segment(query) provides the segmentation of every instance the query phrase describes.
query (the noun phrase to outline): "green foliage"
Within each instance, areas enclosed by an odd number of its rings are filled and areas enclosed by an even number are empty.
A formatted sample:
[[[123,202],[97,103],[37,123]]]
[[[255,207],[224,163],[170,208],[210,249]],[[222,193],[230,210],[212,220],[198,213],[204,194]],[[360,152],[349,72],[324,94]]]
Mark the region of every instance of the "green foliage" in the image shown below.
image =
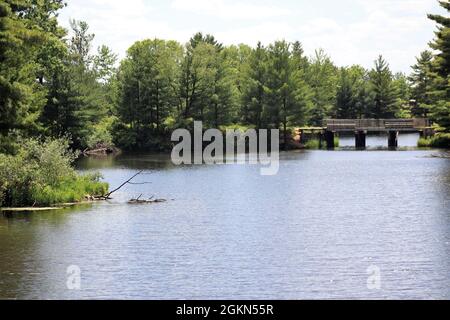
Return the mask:
[[[42,121],[47,128],[47,133],[55,137],[68,134],[72,137],[72,147],[79,149],[83,149],[97,142],[111,143],[111,136],[102,131],[102,124],[112,112],[113,97],[112,92],[114,88],[113,81],[114,65],[116,57],[105,45],[98,49],[98,56],[91,56],[90,51],[94,35],[89,33],[89,27],[85,22],[72,20],[71,25],[73,35],[64,54],[54,58],[59,59],[60,67],[51,75],[46,83],[48,88],[47,103],[43,111]],[[101,137],[104,141],[98,141]]]
[[[440,133],[442,134],[438,134],[433,137],[429,138],[420,138],[418,144],[419,147],[426,148],[444,148],[449,149],[450,147],[450,134],[446,133]]]
[[[268,113],[267,117],[269,121],[268,125],[278,128],[282,127],[284,132],[287,132],[287,126],[300,125],[304,123],[307,112],[311,102],[309,92],[309,88],[303,78],[304,71],[299,63],[299,59],[301,59],[301,54],[292,50],[292,45],[284,41],[277,41],[268,47],[268,65],[267,84],[265,88],[268,104],[266,109]],[[295,54],[300,54],[300,57],[296,57]]]
[[[373,92],[373,106],[367,113],[368,116],[378,119],[383,118],[394,118],[399,109],[398,93],[393,81],[393,76],[388,64],[381,55],[380,55],[375,62],[375,67],[370,71],[369,76],[370,87]]]
[[[108,191],[108,186],[104,183],[100,183],[97,176],[93,175],[85,175],[83,176],[78,176],[73,179],[63,180],[56,186],[47,185],[41,188],[37,188],[32,191],[32,198],[37,205],[49,205],[65,203],[73,203],[85,200],[87,195],[105,195]]]
[[[69,150],[69,143],[67,139],[46,140],[42,142],[35,139],[20,140],[20,147],[16,155],[0,154],[0,206],[21,206],[32,205],[43,206],[58,203],[80,201],[87,195],[104,195],[108,187],[106,183],[101,183],[99,174],[79,176],[71,166],[77,154]]]
[[[111,49],[105,45],[103,45],[97,49],[97,55],[93,57],[93,69],[96,74],[97,78],[103,83],[107,83],[113,77],[116,72],[115,64],[118,58],[118,56],[114,53],[113,53]]]
[[[409,78],[411,82],[411,95],[414,100],[414,104],[411,111],[413,116],[420,117],[428,117],[432,103],[433,102],[431,93],[433,89],[433,85],[432,64],[433,56],[432,52],[427,50],[421,53],[419,57],[417,58],[417,62],[412,68],[413,71]]]
[[[344,119],[362,118],[369,103],[367,103],[367,82],[366,80],[367,72],[364,68],[355,65],[349,68],[341,68],[339,71],[339,76],[337,88],[335,111],[337,118]]]
[[[205,127],[216,127],[231,123],[235,115],[236,98],[237,90],[235,83],[237,82],[233,58],[231,49],[223,50],[222,45],[217,44],[212,36],[208,36],[201,38],[196,35],[187,46],[185,52],[180,68],[181,70],[179,81],[180,95],[179,116],[186,118],[193,118],[204,122]]]
[[[316,50],[315,55],[312,57],[311,62],[307,68],[306,73],[306,80],[312,91],[312,107],[309,113],[309,124],[315,126],[321,126],[323,120],[331,116],[333,113],[336,97],[338,80],[337,73],[337,69],[327,54],[322,50]]]
[[[431,147],[431,139],[427,138],[423,138],[421,137],[418,141],[418,147],[421,148],[427,148]]]
[[[393,78],[392,83],[394,90],[396,94],[396,111],[394,115],[395,118],[413,118],[412,110],[411,97],[411,87],[408,78],[405,74],[401,73],[396,73]]]
[[[427,16],[438,24],[438,30],[435,32],[436,36],[434,40],[429,44],[431,48],[437,51],[437,53],[434,57],[431,68],[431,74],[433,82],[432,88],[430,94],[433,101],[433,105],[431,108],[432,118],[440,125],[450,132],[450,48],[450,18],[446,16],[436,15],[431,14]],[[450,2],[447,0],[443,1],[439,1],[440,5],[449,12],[450,10]]]
[[[334,147],[338,148],[340,145],[340,141],[339,137],[334,137]]]
[[[242,69],[243,73],[242,78],[243,78],[242,85],[240,90],[241,94],[241,109],[240,116],[243,122],[255,124],[257,128],[262,128],[265,126],[263,118],[264,109],[266,104],[265,99],[265,94],[264,90],[266,81],[267,65],[266,63],[267,59],[267,54],[266,50],[260,42],[255,49],[248,52]]]
[[[37,121],[45,101],[45,92],[41,85],[36,81],[42,67],[39,63],[38,55],[41,47],[52,34],[42,29],[43,15],[49,20],[44,23],[50,25],[54,20],[54,5],[58,5],[58,1],[36,1],[14,0],[5,0],[0,2],[0,132],[0,136],[7,137],[14,131],[20,131],[24,134],[31,134],[41,129]],[[49,2],[53,6],[46,6]]]
[[[119,69],[117,83],[117,113],[118,119],[114,125],[113,138],[117,145],[125,149],[147,149],[157,145],[162,137],[167,137],[168,128],[173,129],[174,123],[165,121],[169,118],[173,119],[176,114],[181,113],[178,79],[180,75],[180,63],[183,51],[181,45],[174,41],[167,41],[155,39],[137,42],[127,51],[127,57],[123,60]]]
[[[325,149],[327,148],[326,143],[325,141],[322,141],[322,145],[319,139],[314,138],[309,140],[305,143],[305,148],[308,149],[312,150]],[[334,147],[337,148],[340,146],[340,142],[339,137],[335,136],[334,139]]]
[[[308,140],[305,144],[305,148],[307,149],[310,149],[315,150],[320,149],[320,140],[318,139],[310,139],[312,140]]]
[[[112,117],[106,117],[100,122],[93,126],[93,131],[91,135],[87,139],[87,147],[92,149],[99,145],[113,146],[113,137],[112,135],[114,122],[117,121],[115,117],[111,116]]]
[[[236,124],[232,124],[234,125],[220,126],[219,129],[223,132],[225,132],[227,130],[233,130],[237,131],[240,130],[241,132],[245,132],[252,129],[255,129],[255,127],[251,125]]]

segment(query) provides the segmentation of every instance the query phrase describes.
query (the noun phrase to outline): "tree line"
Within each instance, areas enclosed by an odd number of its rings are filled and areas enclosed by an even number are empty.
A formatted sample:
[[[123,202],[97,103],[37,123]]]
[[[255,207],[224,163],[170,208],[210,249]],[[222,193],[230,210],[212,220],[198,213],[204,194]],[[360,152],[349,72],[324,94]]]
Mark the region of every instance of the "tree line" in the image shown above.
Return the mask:
[[[125,149],[164,149],[170,144],[170,134],[174,128],[190,128],[195,120],[202,120],[205,128],[249,127],[258,128],[278,128],[285,132],[296,126],[320,126],[325,118],[355,118],[430,117],[444,130],[450,130],[449,68],[450,18],[438,15],[428,15],[438,26],[435,38],[430,44],[431,50],[420,53],[410,75],[393,72],[384,58],[379,56],[370,70],[358,65],[338,68],[323,50],[317,50],[312,57],[305,54],[300,42],[277,41],[265,46],[259,42],[255,48],[244,44],[225,46],[212,35],[197,33],[185,44],[170,40],[152,39],[135,42],[127,51],[126,57],[119,63],[116,55],[106,46],[101,46],[92,54],[92,43],[94,36],[85,22],[72,20],[70,33],[59,25],[57,19],[58,13],[65,5],[62,0],[3,0],[0,6],[0,151],[13,153],[18,137],[70,137],[73,148],[84,149],[100,144],[114,144]],[[450,1],[439,1],[443,9],[450,10]]]

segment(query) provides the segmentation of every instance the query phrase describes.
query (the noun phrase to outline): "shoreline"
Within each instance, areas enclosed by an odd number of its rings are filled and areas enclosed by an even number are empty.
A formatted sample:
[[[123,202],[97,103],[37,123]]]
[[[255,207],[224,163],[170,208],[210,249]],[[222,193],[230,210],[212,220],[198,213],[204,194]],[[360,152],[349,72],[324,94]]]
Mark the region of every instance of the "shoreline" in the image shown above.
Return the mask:
[[[9,207],[1,208],[0,206],[0,212],[32,212],[49,211],[62,210],[80,205],[87,205],[96,203],[101,201],[103,200],[94,200],[92,201],[83,201],[71,203],[67,203],[55,204],[54,206],[40,207]]]

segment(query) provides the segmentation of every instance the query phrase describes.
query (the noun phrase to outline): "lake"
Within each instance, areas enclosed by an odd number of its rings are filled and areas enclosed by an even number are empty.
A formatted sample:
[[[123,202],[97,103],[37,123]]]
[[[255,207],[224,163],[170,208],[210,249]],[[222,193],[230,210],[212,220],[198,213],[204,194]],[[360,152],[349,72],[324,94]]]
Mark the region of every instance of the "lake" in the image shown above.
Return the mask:
[[[336,151],[301,151],[282,153],[279,173],[274,176],[260,176],[258,166],[243,165],[188,166],[174,167],[166,155],[125,155],[100,159],[90,158],[77,163],[81,171],[99,170],[113,189],[139,170],[145,170],[134,182],[152,182],[148,184],[128,185],[113,196],[114,200],[60,211],[16,215],[12,218],[0,217],[0,299],[83,299],[87,298],[162,299],[348,299],[450,299],[450,160],[430,157],[439,151],[406,149],[402,151],[373,150],[361,151],[347,150],[354,140],[345,138],[340,141],[344,149]],[[152,196],[168,199],[166,203],[146,205],[128,205],[126,201],[141,194],[144,199]],[[79,290],[68,290],[68,269],[71,265],[79,270],[81,280]],[[417,136],[405,135],[400,138],[400,146],[414,146],[417,142]],[[368,145],[385,146],[385,137],[375,136],[368,139]],[[378,285],[375,289],[370,285],[374,279]]]

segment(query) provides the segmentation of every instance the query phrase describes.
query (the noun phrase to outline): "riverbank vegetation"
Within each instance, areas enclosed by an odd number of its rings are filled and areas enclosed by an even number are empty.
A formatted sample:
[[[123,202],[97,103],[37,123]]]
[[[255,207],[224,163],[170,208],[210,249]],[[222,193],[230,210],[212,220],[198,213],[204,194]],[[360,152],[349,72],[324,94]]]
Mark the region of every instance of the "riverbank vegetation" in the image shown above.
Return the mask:
[[[427,138],[420,138],[418,144],[419,147],[424,148],[443,148],[450,149],[450,134],[446,133],[439,133],[435,135],[435,136]]]
[[[319,139],[314,138],[305,142],[304,147],[307,149],[315,150],[322,149],[326,149],[327,147],[326,142],[324,141],[321,142]],[[337,148],[340,146],[340,142],[339,137],[335,137],[334,140],[334,147]]]
[[[72,164],[78,154],[69,150],[69,144],[67,139],[58,139],[42,141],[35,139],[27,139],[20,142],[16,148],[17,152],[13,155],[0,154],[0,207],[34,206],[39,207],[57,204],[78,202],[106,194],[108,190],[108,185],[100,181],[99,174],[80,175],[73,169]]]

